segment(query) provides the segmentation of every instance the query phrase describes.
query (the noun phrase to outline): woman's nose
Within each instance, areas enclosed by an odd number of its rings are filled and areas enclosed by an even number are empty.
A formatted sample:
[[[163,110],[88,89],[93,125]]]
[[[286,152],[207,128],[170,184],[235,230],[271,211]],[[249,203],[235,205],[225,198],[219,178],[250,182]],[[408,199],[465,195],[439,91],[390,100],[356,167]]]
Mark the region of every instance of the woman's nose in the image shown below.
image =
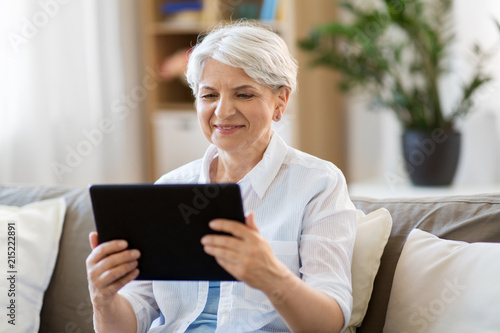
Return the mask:
[[[216,107],[215,113],[218,118],[223,119],[227,118],[235,114],[235,108],[233,104],[231,101],[224,97],[220,97],[218,101]]]

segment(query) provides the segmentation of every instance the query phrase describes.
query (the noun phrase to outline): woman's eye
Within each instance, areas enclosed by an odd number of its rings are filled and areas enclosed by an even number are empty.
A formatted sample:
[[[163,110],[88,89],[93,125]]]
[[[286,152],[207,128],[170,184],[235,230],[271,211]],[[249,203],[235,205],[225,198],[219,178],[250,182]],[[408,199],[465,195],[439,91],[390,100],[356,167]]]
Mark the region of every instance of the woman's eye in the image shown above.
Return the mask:
[[[238,94],[239,99],[240,98],[247,99],[253,97],[253,95],[249,94]]]
[[[204,94],[206,95],[202,95],[201,98],[204,99],[210,99],[215,97],[217,95],[213,94]]]

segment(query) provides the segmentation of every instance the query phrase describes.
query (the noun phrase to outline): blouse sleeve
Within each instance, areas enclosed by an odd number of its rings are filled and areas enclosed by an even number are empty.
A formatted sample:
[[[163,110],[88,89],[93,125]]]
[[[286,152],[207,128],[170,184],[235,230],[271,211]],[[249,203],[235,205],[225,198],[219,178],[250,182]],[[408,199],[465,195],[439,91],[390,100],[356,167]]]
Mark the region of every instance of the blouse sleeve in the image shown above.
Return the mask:
[[[348,195],[346,181],[340,170],[336,169],[334,173],[324,178],[318,180],[317,186],[319,190],[309,202],[305,209],[299,247],[301,265],[300,272],[304,281],[313,288],[320,290],[334,298],[342,310],[345,321],[344,327],[349,323],[352,307],[351,263],[356,232],[356,210]]]
[[[153,293],[152,281],[142,281],[134,280],[125,285],[119,292],[119,294],[125,297],[129,302],[131,304],[136,315],[137,323],[137,332],[140,333],[148,331],[154,319],[160,316],[160,312]]]

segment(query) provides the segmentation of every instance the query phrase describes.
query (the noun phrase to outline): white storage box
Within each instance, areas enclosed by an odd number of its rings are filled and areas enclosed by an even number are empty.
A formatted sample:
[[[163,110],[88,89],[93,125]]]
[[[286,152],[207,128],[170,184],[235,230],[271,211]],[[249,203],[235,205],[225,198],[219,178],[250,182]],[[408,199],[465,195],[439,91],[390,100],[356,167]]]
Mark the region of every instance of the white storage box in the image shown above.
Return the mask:
[[[196,159],[202,158],[209,145],[209,143],[202,133],[198,123],[197,116],[195,111],[183,110],[185,111],[161,111],[154,114],[153,122],[155,138],[156,173],[157,171],[156,179],[162,175],[176,168]]]

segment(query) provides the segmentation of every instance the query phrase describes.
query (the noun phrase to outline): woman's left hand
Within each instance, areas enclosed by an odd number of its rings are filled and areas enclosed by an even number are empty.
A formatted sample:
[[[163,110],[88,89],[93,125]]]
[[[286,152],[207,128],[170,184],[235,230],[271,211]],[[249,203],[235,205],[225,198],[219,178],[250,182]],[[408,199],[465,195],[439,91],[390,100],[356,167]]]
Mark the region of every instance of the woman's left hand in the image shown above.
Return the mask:
[[[288,274],[288,268],[276,258],[269,243],[264,238],[260,233],[257,226],[252,212],[245,218],[245,224],[230,220],[224,219],[216,219],[211,221],[209,225],[211,229],[231,234],[233,236],[223,235],[207,235],[200,239],[206,253],[215,257],[216,261],[227,271],[237,279],[244,282],[251,287],[264,291],[279,283],[282,278]]]
[[[202,238],[201,242],[206,253],[214,256],[219,264],[237,279],[244,282],[251,287],[258,289],[265,293],[275,308],[285,320],[292,331],[319,332],[339,332],[343,324],[343,316],[341,308],[333,298],[324,293],[309,286],[292,272],[275,256],[269,243],[263,237],[256,226],[253,213],[249,213],[245,220],[245,224],[225,219],[217,219],[210,222],[210,227],[214,230],[228,233],[233,236],[221,235],[207,235]]]

